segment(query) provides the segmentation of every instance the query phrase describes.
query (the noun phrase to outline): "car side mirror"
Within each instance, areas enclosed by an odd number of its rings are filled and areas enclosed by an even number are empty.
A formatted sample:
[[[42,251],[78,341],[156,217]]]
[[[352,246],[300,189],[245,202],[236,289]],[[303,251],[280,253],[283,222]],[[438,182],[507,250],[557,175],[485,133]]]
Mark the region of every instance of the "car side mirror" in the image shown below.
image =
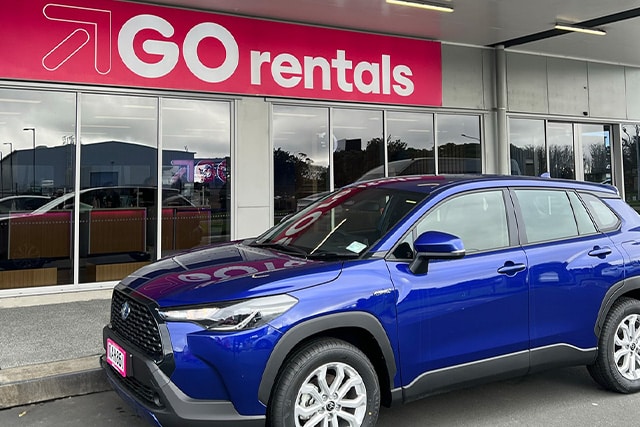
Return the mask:
[[[436,231],[429,231],[420,235],[414,243],[414,248],[416,255],[414,259],[409,266],[410,271],[415,274],[424,274],[428,272],[429,259],[455,259],[463,257],[465,253],[463,242],[459,237],[444,232]]]

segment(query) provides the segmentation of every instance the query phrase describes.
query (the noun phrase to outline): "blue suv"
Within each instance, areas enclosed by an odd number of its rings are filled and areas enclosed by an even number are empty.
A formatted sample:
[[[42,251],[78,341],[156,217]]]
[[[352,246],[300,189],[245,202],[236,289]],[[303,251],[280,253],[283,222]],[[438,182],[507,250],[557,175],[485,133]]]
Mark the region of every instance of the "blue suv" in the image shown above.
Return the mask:
[[[375,426],[380,405],[406,402],[454,388],[560,366],[585,365],[596,382],[604,388],[625,394],[640,390],[640,218],[612,186],[541,178],[469,176],[407,176],[366,181],[338,190],[288,218],[259,237],[195,250],[160,260],[127,277],[114,288],[110,324],[104,328],[105,353],[101,362],[114,388],[150,422],[157,425]]]

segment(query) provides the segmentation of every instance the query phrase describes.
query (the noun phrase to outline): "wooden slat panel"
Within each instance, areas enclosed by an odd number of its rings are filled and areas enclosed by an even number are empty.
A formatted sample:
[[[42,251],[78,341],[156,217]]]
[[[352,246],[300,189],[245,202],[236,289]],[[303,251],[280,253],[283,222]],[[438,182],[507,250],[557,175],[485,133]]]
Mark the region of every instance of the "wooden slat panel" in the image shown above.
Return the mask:
[[[128,208],[126,209],[95,209],[90,212],[89,243],[89,255],[145,251],[146,213],[146,209],[142,208]]]
[[[17,216],[9,218],[9,259],[56,258],[69,258],[71,251],[71,210],[63,210],[65,211],[48,212],[41,215],[25,215]]]

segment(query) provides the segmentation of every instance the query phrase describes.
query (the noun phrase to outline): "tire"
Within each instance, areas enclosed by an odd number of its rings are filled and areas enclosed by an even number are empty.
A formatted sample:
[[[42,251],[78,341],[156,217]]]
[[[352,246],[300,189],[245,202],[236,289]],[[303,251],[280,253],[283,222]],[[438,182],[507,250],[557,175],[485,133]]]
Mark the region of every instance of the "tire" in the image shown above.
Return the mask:
[[[294,352],[285,362],[276,380],[267,412],[268,425],[272,427],[309,427],[326,425],[330,427],[372,427],[376,425],[380,404],[380,390],[376,371],[367,357],[356,347],[342,340],[330,338],[323,338],[311,341]],[[339,383],[335,382],[336,377],[341,378]]]
[[[600,385],[606,389],[622,393],[632,393],[640,391],[640,301],[629,298],[621,298],[614,303],[606,317],[599,339],[598,353],[595,363],[587,367],[593,379]]]

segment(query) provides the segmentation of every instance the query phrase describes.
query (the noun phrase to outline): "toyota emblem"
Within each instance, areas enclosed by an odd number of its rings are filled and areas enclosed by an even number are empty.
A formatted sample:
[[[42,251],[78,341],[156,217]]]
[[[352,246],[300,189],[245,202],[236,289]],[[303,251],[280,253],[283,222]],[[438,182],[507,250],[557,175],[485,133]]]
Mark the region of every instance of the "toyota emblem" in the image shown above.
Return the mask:
[[[120,310],[120,315],[122,320],[126,320],[127,319],[129,315],[131,310],[130,306],[128,302],[125,302],[122,306]]]

